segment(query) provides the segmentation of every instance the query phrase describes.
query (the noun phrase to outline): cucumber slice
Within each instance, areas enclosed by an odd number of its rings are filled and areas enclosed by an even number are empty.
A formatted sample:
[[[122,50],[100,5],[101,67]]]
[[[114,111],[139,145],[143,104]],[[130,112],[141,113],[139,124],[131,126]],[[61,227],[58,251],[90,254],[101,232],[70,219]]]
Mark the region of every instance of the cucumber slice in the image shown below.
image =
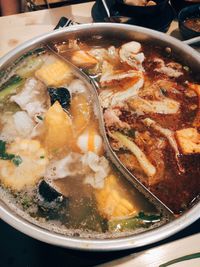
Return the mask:
[[[121,232],[129,230],[134,230],[138,228],[147,228],[153,224],[154,223],[156,223],[160,221],[162,216],[158,214],[146,214],[142,212],[140,212],[137,216],[121,219],[115,219],[108,222],[108,227],[110,231],[115,232]]]
[[[121,232],[130,230],[134,230],[138,228],[145,227],[146,227],[146,224],[141,220],[136,217],[131,217],[133,218],[124,219],[112,220],[108,222],[108,225],[109,231],[114,232]]]
[[[33,74],[36,70],[40,68],[44,62],[42,59],[37,56],[29,58],[25,64],[16,71],[17,75],[23,78],[27,78],[31,76],[31,74]]]
[[[3,101],[8,95],[16,93],[16,89],[24,83],[24,79],[21,78],[21,77],[17,75],[14,75],[0,87],[0,101]]]

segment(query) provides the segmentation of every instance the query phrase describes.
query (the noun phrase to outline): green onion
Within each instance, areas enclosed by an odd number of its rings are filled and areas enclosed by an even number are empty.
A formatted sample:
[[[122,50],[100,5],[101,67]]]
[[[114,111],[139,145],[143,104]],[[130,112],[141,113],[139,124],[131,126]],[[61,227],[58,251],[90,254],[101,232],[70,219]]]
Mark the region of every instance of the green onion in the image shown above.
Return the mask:
[[[22,162],[22,158],[18,155],[10,154],[6,153],[6,142],[1,140],[0,141],[0,159],[5,160],[10,160],[17,166],[19,166]]]
[[[12,159],[12,162],[17,166],[19,166],[22,162],[22,158],[18,155],[16,156]]]

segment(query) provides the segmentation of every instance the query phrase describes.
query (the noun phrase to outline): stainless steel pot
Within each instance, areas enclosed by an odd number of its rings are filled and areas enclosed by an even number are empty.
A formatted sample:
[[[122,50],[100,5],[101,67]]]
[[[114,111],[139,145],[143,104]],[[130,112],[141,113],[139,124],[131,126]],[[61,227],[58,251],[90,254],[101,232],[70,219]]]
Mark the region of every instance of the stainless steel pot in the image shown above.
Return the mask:
[[[192,223],[200,217],[199,211],[200,207],[200,203],[198,203],[178,218],[169,223],[152,230],[142,233],[125,237],[110,239],[85,239],[77,237],[69,237],[46,230],[26,220],[16,213],[2,200],[0,200],[0,218],[18,230],[32,237],[50,244],[76,249],[99,251],[119,250],[138,247],[150,244],[159,241],[176,233]],[[26,52],[42,44],[45,44],[52,41],[59,41],[70,38],[80,37],[86,39],[97,38],[100,36],[122,38],[133,40],[149,42],[153,44],[166,47],[170,47],[177,58],[184,64],[189,66],[196,73],[200,73],[200,55],[193,49],[179,40],[162,33],[139,27],[121,24],[107,23],[98,23],[96,24],[75,25],[71,27],[45,34],[26,42],[10,52],[0,60],[0,70],[5,68],[10,65],[13,61]]]

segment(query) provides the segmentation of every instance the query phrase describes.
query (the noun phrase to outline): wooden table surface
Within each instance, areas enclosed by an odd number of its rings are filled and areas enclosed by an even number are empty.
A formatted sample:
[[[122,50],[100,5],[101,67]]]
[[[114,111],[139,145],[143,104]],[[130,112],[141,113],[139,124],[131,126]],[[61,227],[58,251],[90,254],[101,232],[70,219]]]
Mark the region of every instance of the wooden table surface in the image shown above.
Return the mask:
[[[38,35],[52,31],[62,15],[77,22],[83,23],[87,23],[92,22],[91,13],[91,9],[95,2],[90,2],[88,3],[80,4],[51,9],[25,13],[15,15],[0,17],[0,57],[23,42],[28,40]],[[168,32],[170,34],[180,39],[180,35],[177,28],[177,22],[173,21]]]

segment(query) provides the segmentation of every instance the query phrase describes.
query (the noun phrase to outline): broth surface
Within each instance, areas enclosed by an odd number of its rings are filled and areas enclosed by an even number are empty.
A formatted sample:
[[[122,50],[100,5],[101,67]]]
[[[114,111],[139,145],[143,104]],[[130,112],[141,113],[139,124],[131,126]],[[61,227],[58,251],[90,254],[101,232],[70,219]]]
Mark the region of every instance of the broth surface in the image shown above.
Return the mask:
[[[109,42],[105,42],[102,50],[102,45],[93,44],[93,46],[80,43],[79,49],[97,58],[100,70],[89,67],[76,61],[76,50],[74,53],[67,49],[59,52],[75,64],[79,65],[86,72],[97,76],[100,86],[99,95],[104,111],[104,118],[108,136],[110,143],[120,160],[132,173],[135,176],[175,213],[179,214],[192,205],[199,195],[200,191],[200,162],[199,107],[200,87],[197,78],[188,67],[183,65],[173,57],[171,52],[164,48],[153,46],[150,44],[140,44],[137,42],[128,42],[118,40],[118,45]],[[143,154],[144,163],[141,162],[140,156],[136,155],[138,151],[131,151],[131,145],[126,142],[132,141]],[[144,165],[147,164],[156,172],[151,174]],[[136,87],[139,79],[144,84],[138,89]],[[135,77],[131,78],[130,71],[135,71]],[[192,138],[194,138],[190,144],[185,144]],[[133,93],[129,92],[132,87]],[[108,50],[106,55],[105,47]],[[138,90],[135,94],[134,90]]]
[[[116,234],[123,236],[147,230],[165,223],[166,219],[141,193],[125,180],[108,159],[105,150],[99,128],[96,104],[86,85],[76,75],[65,62],[44,48],[38,48],[19,59],[4,75],[0,83],[0,180],[2,192],[9,196],[7,203],[12,203],[25,217],[46,228],[69,235],[79,235],[85,237],[88,233],[92,237],[101,235],[111,237]],[[121,40],[107,40],[103,39],[73,40],[52,44],[58,52],[93,78],[99,85],[98,95],[103,112],[106,131],[112,149],[128,170],[177,215],[189,209],[200,195],[200,132],[200,115],[199,111],[200,95],[200,87],[199,82],[188,66],[183,65],[173,57],[171,52],[167,49],[133,41]]]
[[[97,235],[107,233],[135,232],[144,230],[152,227],[161,221],[161,215],[154,206],[129,184],[107,159],[99,129],[98,118],[92,96],[83,81],[79,79],[66,63],[46,49],[39,48],[24,55],[3,75],[0,85],[0,179],[2,190],[0,196],[9,206],[16,207],[15,211],[29,220],[46,228],[69,235]]]

